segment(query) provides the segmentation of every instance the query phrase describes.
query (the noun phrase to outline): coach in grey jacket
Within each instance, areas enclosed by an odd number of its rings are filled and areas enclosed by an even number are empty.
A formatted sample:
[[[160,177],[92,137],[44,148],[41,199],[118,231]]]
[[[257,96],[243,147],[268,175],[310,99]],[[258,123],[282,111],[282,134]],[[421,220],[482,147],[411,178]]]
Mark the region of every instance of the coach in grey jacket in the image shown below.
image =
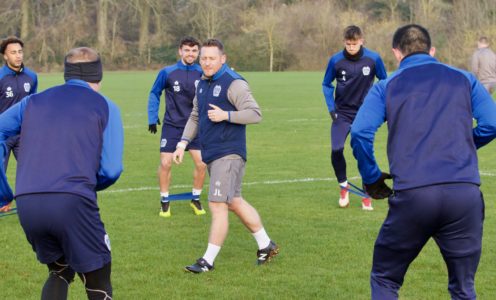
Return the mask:
[[[481,37],[478,42],[478,49],[474,53],[472,57],[472,62],[471,66],[473,72],[489,92],[491,95],[496,89],[496,55],[489,47],[489,42],[487,37]]]

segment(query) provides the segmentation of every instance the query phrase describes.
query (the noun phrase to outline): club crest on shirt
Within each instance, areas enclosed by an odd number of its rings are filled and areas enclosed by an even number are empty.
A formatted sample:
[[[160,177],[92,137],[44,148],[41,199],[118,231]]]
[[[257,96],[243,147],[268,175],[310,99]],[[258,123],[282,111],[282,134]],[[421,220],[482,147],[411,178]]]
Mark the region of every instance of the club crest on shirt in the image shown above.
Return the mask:
[[[160,147],[165,147],[167,144],[167,139],[163,138],[165,139],[161,139]]]
[[[221,91],[221,87],[220,85],[216,85],[213,90],[213,95],[214,97],[218,97],[219,96]]]
[[[346,71],[344,70],[341,71],[342,79],[344,81],[346,81]]]
[[[178,81],[175,81],[174,84],[173,88],[174,92],[180,92],[181,89]]]
[[[371,70],[369,66],[365,66],[362,68],[362,72],[364,76],[368,76],[369,75]]]
[[[8,87],[7,88],[5,93],[7,95],[4,97],[8,98],[12,98],[14,95],[12,88],[10,86]]]
[[[26,93],[30,91],[31,87],[31,86],[29,82],[25,82],[27,83],[24,83],[23,88],[24,86],[24,90]]]

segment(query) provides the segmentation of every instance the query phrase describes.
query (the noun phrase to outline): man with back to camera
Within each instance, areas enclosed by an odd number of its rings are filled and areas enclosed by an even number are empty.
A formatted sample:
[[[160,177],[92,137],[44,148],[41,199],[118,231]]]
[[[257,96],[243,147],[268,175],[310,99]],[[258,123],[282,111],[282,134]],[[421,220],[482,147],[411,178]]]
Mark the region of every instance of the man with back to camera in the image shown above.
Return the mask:
[[[428,31],[419,25],[413,24],[401,27],[395,32],[392,42],[393,53],[400,66],[388,79],[376,84],[369,92],[353,123],[351,130],[351,144],[366,191],[375,199],[389,198],[389,210],[375,243],[371,276],[372,299],[396,299],[408,267],[431,237],[435,240],[446,263],[449,280],[448,289],[452,299],[475,299],[474,278],[480,260],[484,211],[484,201],[479,187],[480,181],[476,149],[486,145],[496,137],[496,105],[481,83],[470,73],[439,62],[433,57],[435,53]],[[388,128],[387,151],[391,175],[381,172],[375,160],[373,145],[375,132],[386,120]],[[385,184],[385,180],[392,177],[394,192]],[[473,129],[473,117],[478,123]]]
[[[20,223],[40,262],[47,265],[49,274],[41,293],[41,300],[66,299],[69,285],[77,272],[85,287],[88,299],[112,299],[110,241],[100,217],[96,192],[104,189],[116,182],[122,172],[123,128],[118,107],[105,97],[98,93],[103,75],[99,54],[91,48],[82,47],[70,50],[65,57],[64,76],[66,83],[26,97],[0,115],[0,148],[5,150],[4,143],[9,137],[20,134],[20,142],[16,181],[16,201]],[[7,185],[5,175],[0,176],[1,197],[9,196],[10,188],[3,190]]]
[[[193,99],[195,95],[195,90],[201,76],[201,67],[195,63],[198,57],[200,44],[194,37],[184,37],[180,42],[178,52],[180,59],[176,64],[163,68],[159,73],[149,95],[148,108],[149,131],[154,134],[157,132],[157,126],[160,122],[158,116],[161,93],[165,90],[166,109],[163,122],[160,150],[160,162],[158,173],[161,201],[161,210],[159,215],[163,217],[171,217],[169,197],[169,188],[171,180],[172,155],[181,136],[193,106]],[[193,160],[195,167],[193,174],[193,182],[191,206],[196,215],[202,215],[206,213],[201,204],[200,199],[206,172],[206,165],[202,162],[199,139],[197,138],[188,145],[188,150]]]
[[[269,237],[264,228],[260,217],[256,209],[247,202],[241,195],[241,187],[245,169],[246,155],[246,125],[260,122],[262,117],[260,109],[250,90],[247,82],[227,65],[223,45],[218,39],[209,39],[201,47],[200,63],[203,71],[203,76],[197,88],[197,93],[193,102],[193,108],[181,139],[173,155],[175,163],[182,163],[185,147],[200,133],[202,148],[202,157],[207,166],[210,177],[209,194],[208,199],[212,218],[207,249],[204,255],[193,264],[185,267],[186,272],[201,273],[213,270],[214,262],[228,233],[229,221],[228,217],[229,211],[234,212],[253,236],[258,244],[257,259],[257,264],[262,265],[268,262],[279,252],[279,248]]]
[[[362,46],[364,42],[362,31],[359,27],[352,25],[345,28],[343,36],[345,49],[333,55],[329,60],[322,86],[328,110],[332,119],[331,132],[331,161],[340,189],[339,207],[344,208],[349,207],[349,196],[346,169],[346,161],[344,155],[344,146],[352,123],[368,91],[374,82],[374,78],[385,79],[387,75],[383,62],[378,53],[372,51]],[[363,197],[362,202],[362,210],[373,210],[372,203],[370,197]],[[332,83],[336,79],[336,92]]]
[[[491,95],[496,89],[496,55],[489,46],[489,41],[487,37],[481,37],[478,41],[478,49],[474,53],[472,57],[472,64],[471,62],[472,71],[488,91]]]
[[[5,64],[0,70],[0,114],[18,102],[26,96],[37,92],[37,74],[23,65],[23,50],[24,44],[22,40],[14,36],[10,36],[2,40],[0,47],[0,52],[3,56]],[[14,136],[5,142],[6,152],[5,161],[3,167],[6,172],[10,154],[12,151],[17,160],[19,145],[19,136]],[[10,210],[10,205],[0,206],[0,212],[4,212]]]

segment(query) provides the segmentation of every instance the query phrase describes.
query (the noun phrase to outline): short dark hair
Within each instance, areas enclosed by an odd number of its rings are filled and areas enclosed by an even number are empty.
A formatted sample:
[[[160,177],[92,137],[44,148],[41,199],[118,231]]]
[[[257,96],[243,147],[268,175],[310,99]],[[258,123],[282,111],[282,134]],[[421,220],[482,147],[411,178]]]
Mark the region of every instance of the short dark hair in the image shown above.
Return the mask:
[[[224,46],[220,40],[216,39],[208,39],[203,43],[202,47],[217,47],[222,54],[224,54]]]
[[[351,25],[347,27],[344,30],[343,34],[344,40],[358,40],[362,38],[363,36],[361,29],[357,26],[355,25]]]
[[[22,40],[14,36],[10,36],[4,39],[3,39],[0,45],[0,52],[2,55],[5,54],[5,51],[8,45],[11,44],[17,43],[21,45],[22,49],[24,46],[24,44]]]
[[[179,48],[181,48],[185,45],[191,47],[197,46],[200,47],[200,42],[195,38],[190,36],[186,36],[181,39],[179,44]]]
[[[419,25],[415,24],[410,24],[404,26],[397,29],[393,37],[392,44],[392,48],[400,50],[401,53],[406,56],[407,55],[416,52],[422,52],[429,53],[431,46],[431,39],[427,29]]]
[[[482,36],[479,38],[479,42],[485,44],[489,44],[489,41],[487,37],[486,36]]]

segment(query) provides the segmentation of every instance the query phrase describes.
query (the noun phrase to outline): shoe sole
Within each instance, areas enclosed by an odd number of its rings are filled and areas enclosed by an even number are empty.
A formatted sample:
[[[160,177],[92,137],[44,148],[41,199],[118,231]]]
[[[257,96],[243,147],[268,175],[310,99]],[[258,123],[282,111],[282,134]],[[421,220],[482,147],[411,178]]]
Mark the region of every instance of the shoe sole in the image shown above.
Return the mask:
[[[345,208],[349,207],[350,203],[350,201],[348,200],[345,205],[342,205],[340,201],[338,201],[338,204],[340,208]]]
[[[159,216],[165,218],[171,217],[171,215],[170,211],[166,212],[159,212]]]
[[[268,256],[266,260],[261,262],[257,260],[257,265],[263,265],[268,263],[271,262],[272,258],[278,255],[280,251],[280,250],[279,246],[276,246],[276,248],[270,251]]]
[[[363,206],[362,205],[362,210],[368,211],[372,211],[375,209],[373,207]]]
[[[183,270],[184,272],[194,274],[199,274],[199,273],[189,270],[186,266]]]
[[[194,204],[190,203],[190,208],[191,206],[193,210],[195,215],[202,215],[206,214],[206,211],[204,209],[200,210],[198,210],[198,209]]]
[[[197,272],[190,270],[186,267],[183,270],[184,272],[194,274],[198,274],[205,273],[213,271],[213,269],[212,269],[208,271]]]

